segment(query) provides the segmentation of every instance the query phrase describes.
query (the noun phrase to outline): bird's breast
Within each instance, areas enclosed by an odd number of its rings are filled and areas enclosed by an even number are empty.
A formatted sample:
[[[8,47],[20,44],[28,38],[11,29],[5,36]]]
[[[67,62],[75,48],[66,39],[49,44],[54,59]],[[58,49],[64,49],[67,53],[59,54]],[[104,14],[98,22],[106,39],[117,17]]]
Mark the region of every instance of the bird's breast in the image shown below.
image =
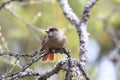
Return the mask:
[[[58,48],[64,48],[66,44],[66,36],[59,35],[57,36],[52,38],[52,37],[48,39],[48,41],[46,42],[48,42],[47,45],[48,43],[49,48],[57,49]]]

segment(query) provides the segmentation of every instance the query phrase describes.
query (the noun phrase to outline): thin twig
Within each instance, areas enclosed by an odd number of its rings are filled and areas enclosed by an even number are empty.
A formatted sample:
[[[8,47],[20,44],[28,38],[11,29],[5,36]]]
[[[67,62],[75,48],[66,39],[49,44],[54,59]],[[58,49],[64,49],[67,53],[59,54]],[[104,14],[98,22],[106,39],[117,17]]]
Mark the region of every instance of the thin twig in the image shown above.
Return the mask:
[[[23,1],[19,4],[22,6],[34,5],[41,4],[43,2],[45,1],[43,0],[37,0],[33,2],[35,3],[30,3],[30,1],[28,0],[24,1]]]
[[[5,39],[2,34],[1,29],[2,29],[0,25],[0,38],[4,45],[7,51],[9,51],[8,47],[6,43]]]
[[[43,51],[37,53],[40,55],[37,56],[28,63],[25,65],[24,65],[20,71],[13,74],[8,75],[13,78],[10,79],[12,80],[17,78],[19,77],[15,75],[19,75],[22,71],[23,72],[34,63],[41,59],[42,57],[48,54],[47,52]]]
[[[120,47],[120,41],[118,37],[117,38],[117,33],[116,35],[114,31],[108,24],[109,19],[110,20],[114,13],[119,12],[120,12],[120,6],[116,6],[118,7],[112,8],[114,9],[110,12],[106,18],[102,20],[104,29],[106,32],[110,37],[113,43],[116,47]]]
[[[39,32],[43,32],[45,30],[41,28],[39,28],[37,27],[28,21],[24,19],[19,15],[13,11],[13,10],[8,7],[6,7],[7,12],[8,11],[14,16],[18,19],[20,20],[27,25],[28,28],[30,28],[30,31],[33,36],[37,42],[38,40],[39,44],[41,41],[40,37],[37,36],[39,35],[37,35],[32,31],[35,30]]]
[[[90,78],[89,78],[87,73],[84,71],[83,67],[79,64],[77,65],[84,76],[86,80],[90,80]]]
[[[95,4],[98,0],[89,0],[86,5],[83,12],[81,20],[81,22],[86,23],[90,15],[90,11],[91,9]]]
[[[37,28],[36,26],[25,20],[19,15],[13,11],[13,10],[8,7],[4,8],[11,13],[11,15],[15,16],[16,18],[20,20],[28,26],[28,27],[33,29],[39,32],[43,32],[44,30],[40,28]]]
[[[8,4],[15,1],[23,1],[21,0],[7,0],[7,1],[2,3],[0,6],[0,10],[6,6]]]
[[[30,57],[31,58],[37,55],[37,51],[33,51],[35,52],[31,54],[20,53],[16,53],[8,52],[0,52],[0,56],[6,55],[7,56],[14,57],[18,58],[16,57]]]

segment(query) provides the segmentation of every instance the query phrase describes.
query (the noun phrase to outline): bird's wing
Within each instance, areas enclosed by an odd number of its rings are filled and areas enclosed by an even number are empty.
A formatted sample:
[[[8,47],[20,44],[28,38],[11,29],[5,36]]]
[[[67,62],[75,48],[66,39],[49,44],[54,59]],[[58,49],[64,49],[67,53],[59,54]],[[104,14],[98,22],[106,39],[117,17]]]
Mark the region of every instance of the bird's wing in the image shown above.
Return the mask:
[[[50,53],[42,57],[42,61],[44,61],[44,62],[48,60],[50,61],[54,61],[54,53]],[[42,44],[42,49],[41,47],[40,51],[46,50],[47,52],[49,50],[49,46],[48,48],[46,41],[47,43],[46,39],[46,35],[42,41],[41,46]]]
[[[41,46],[42,46],[40,50],[41,51],[45,50],[46,42],[46,36],[45,36],[42,41]]]

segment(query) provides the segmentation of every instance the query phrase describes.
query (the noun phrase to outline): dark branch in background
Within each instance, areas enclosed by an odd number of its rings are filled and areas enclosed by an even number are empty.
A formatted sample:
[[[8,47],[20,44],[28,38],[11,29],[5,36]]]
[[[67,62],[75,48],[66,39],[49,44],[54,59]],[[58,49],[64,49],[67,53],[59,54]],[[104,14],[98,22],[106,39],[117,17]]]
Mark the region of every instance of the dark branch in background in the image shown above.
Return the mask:
[[[0,5],[0,10],[6,6],[8,4],[14,1],[23,1],[21,0],[9,0],[5,2]]]
[[[19,15],[11,9],[9,7],[5,7],[5,9],[11,13],[11,15],[12,15],[21,21],[26,25],[28,25],[26,26],[30,29],[30,33],[31,32],[33,36],[36,40],[37,41],[40,43],[41,43],[41,39],[35,34],[33,30],[35,30],[39,32],[43,32],[44,30],[41,28],[39,28],[28,21],[24,19]]]
[[[14,16],[23,22],[30,28],[30,32],[31,32],[33,36],[36,40],[37,41],[40,43],[41,41],[41,39],[34,33],[32,29],[36,30],[37,31],[42,32],[42,29],[37,28],[36,26],[25,20],[20,16],[13,11],[9,8],[6,7],[5,6],[10,3],[16,1],[20,1],[24,3],[24,1],[22,0],[9,0],[5,2],[0,5],[0,10],[5,7],[9,12]]]
[[[116,35],[114,31],[108,24],[108,22],[114,14],[115,13],[120,11],[120,6],[119,6],[115,8],[113,8],[113,9],[109,14],[103,21],[102,19],[104,29],[111,39],[113,43],[115,46],[120,48],[120,41],[117,36],[117,33]]]
[[[26,27],[28,27],[39,32],[43,32],[44,30],[41,28],[39,28],[34,25],[28,21],[22,18],[21,16],[16,13],[11,9],[6,7],[5,9],[11,13],[11,15],[15,16],[16,18],[20,20],[28,26]]]
[[[120,6],[116,6],[118,7],[113,8],[107,16],[108,17],[106,17],[102,19],[103,25],[103,27],[105,31],[108,35],[112,41],[112,42],[114,45],[114,49],[110,50],[107,56],[108,59],[112,61],[110,62],[113,62],[115,67],[116,75],[116,80],[120,80],[120,40],[118,36],[119,34],[116,33],[114,29],[114,28],[111,27],[108,22],[109,22],[109,20],[113,17],[116,12],[120,12]]]
[[[31,5],[30,1],[28,0],[24,1],[23,1],[19,4],[22,6],[26,6]],[[40,4],[45,1],[43,0],[35,0],[35,2],[31,4]]]

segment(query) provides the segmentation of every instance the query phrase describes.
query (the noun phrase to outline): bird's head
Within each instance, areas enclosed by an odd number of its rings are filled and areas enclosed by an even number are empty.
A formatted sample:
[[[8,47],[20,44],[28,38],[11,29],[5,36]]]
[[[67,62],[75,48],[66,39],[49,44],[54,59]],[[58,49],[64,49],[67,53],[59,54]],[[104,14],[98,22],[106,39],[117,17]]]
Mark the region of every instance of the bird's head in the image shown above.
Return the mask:
[[[47,33],[48,37],[53,37],[57,35],[59,31],[55,26],[52,26],[48,27],[48,28],[45,32]]]

